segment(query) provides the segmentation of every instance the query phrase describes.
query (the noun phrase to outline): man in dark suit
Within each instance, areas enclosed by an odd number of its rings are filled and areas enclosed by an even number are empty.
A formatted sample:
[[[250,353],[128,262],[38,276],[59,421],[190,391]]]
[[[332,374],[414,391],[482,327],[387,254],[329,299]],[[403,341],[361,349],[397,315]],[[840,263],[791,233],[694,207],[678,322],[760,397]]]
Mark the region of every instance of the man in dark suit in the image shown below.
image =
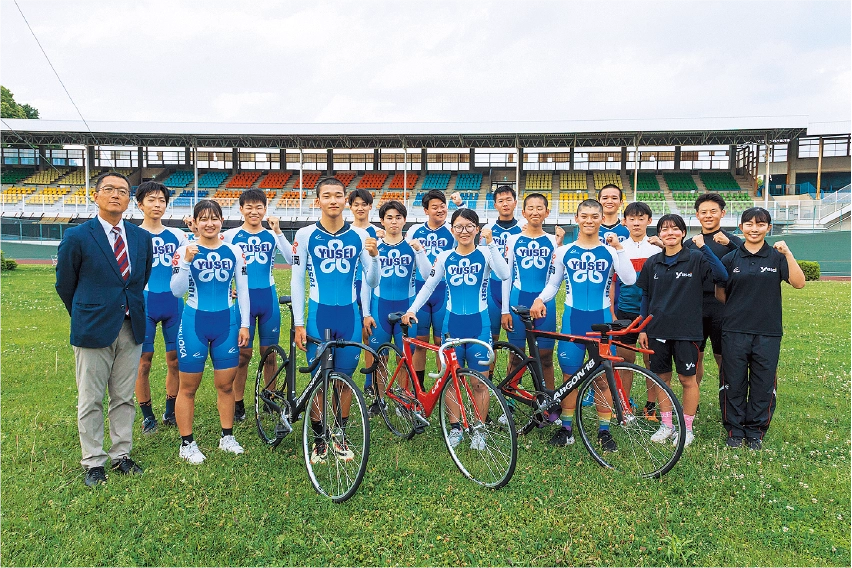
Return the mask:
[[[105,467],[109,456],[113,471],[123,474],[141,474],[142,470],[130,457],[135,409],[133,397],[146,323],[143,291],[150,275],[152,264],[152,241],[149,233],[121,218],[130,202],[129,180],[121,174],[109,171],[97,179],[94,198],[98,208],[98,216],[66,232],[59,246],[56,273],[56,289],[71,318],[70,342],[75,352],[78,393],[78,427],[86,486],[96,486],[106,482]],[[108,453],[104,451],[103,396],[109,390],[108,412],[111,446]]]

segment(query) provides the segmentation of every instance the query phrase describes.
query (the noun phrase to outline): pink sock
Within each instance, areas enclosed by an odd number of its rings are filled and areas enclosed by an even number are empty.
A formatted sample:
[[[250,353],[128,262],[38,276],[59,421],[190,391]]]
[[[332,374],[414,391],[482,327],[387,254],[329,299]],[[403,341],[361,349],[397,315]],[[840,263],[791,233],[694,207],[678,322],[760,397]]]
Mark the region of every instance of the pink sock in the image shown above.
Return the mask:
[[[673,427],[672,420],[672,412],[670,411],[668,412],[661,412],[661,416],[662,422],[667,427],[671,428]]]
[[[686,428],[688,431],[692,431],[693,428],[692,428],[695,415],[686,415],[685,413],[684,417]]]

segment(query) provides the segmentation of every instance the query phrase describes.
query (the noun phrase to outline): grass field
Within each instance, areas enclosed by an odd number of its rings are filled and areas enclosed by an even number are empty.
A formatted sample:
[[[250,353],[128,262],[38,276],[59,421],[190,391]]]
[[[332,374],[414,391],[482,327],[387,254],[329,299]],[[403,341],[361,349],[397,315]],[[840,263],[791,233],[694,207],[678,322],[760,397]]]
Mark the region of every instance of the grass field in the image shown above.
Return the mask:
[[[2,415],[0,419],[2,490],[0,561],[4,565],[686,565],[850,566],[850,284],[834,282],[810,283],[800,291],[785,286],[785,334],[778,383],[778,406],[763,452],[725,450],[716,393],[716,369],[710,361],[695,427],[697,438],[673,471],[659,481],[627,479],[596,466],[580,443],[565,449],[548,448],[542,432],[521,439],[518,468],[507,488],[494,492],[478,488],[458,474],[435,427],[410,442],[397,442],[375,418],[368,474],[356,496],[339,506],[318,497],[307,480],[297,436],[291,436],[275,452],[262,447],[250,420],[234,432],[247,450],[243,456],[224,455],[215,448],[219,430],[212,379],[206,375],[197,402],[195,435],[209,460],[197,468],[177,459],[179,436],[174,428],[143,437],[137,420],[133,456],[147,471],[139,478],[110,477],[108,485],[96,491],[84,487],[79,462],[73,353],[68,343],[69,319],[53,289],[53,269],[48,266],[24,266],[2,275]],[[162,413],[165,365],[158,356],[152,376],[155,411]],[[281,286],[289,277],[289,271],[275,271]]]

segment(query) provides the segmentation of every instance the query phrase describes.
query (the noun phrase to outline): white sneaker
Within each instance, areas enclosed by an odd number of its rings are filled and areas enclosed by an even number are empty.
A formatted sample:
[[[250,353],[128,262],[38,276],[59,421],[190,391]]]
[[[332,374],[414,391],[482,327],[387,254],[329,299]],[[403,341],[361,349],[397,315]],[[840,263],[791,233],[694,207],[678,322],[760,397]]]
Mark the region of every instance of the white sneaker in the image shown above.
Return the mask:
[[[471,449],[480,451],[485,450],[486,446],[486,442],[485,435],[481,432],[475,432],[471,437],[471,442],[470,447]]]
[[[219,449],[228,452],[236,454],[242,454],[244,451],[243,447],[236,441],[234,435],[228,435],[220,438],[219,445]]]
[[[503,414],[499,416],[498,420],[498,424],[499,424],[503,427],[508,428],[509,423],[508,420],[507,415]]]
[[[188,445],[181,445],[179,452],[179,457],[194,465],[201,464],[205,459],[205,457],[198,447],[197,443],[194,441]]]
[[[686,435],[684,441],[684,448],[688,446],[693,442],[694,438],[694,434],[692,430],[686,430]],[[675,433],[672,438],[673,443],[674,447],[678,445],[678,437],[679,439],[678,433]]]
[[[454,428],[450,430],[447,438],[449,444],[452,449],[459,445],[463,438],[463,433],[461,429]]]
[[[661,424],[659,428],[651,437],[651,441],[658,443],[663,443],[670,438],[675,435],[675,429],[664,424]]]

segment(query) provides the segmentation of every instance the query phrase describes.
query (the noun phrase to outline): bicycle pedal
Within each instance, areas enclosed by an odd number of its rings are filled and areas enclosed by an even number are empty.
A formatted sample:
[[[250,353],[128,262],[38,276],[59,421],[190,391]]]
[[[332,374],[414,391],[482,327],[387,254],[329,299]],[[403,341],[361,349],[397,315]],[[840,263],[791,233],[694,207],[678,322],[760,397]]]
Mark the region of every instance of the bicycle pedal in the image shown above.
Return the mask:
[[[283,438],[292,432],[293,429],[291,424],[286,419],[282,417],[281,422],[277,424],[274,430],[276,438]]]
[[[415,432],[418,428],[423,430],[430,425],[430,422],[423,417],[419,412],[411,413],[415,423]]]

